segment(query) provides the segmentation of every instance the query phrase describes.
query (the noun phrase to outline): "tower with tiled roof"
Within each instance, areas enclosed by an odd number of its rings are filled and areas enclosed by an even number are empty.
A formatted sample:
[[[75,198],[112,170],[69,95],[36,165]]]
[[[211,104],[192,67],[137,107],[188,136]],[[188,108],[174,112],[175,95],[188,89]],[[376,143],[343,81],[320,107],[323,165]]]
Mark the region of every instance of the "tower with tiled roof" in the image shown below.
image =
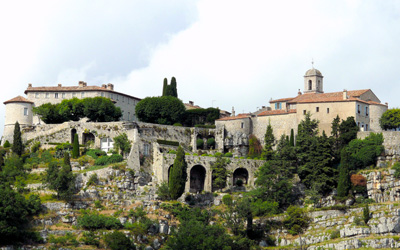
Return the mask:
[[[5,106],[5,123],[3,135],[4,137],[3,144],[7,140],[12,143],[12,137],[14,129],[15,124],[17,120],[21,127],[26,127],[31,126],[33,121],[33,117],[32,112],[33,102],[21,96],[16,97],[4,102]]]
[[[307,70],[304,76],[304,93],[323,93],[323,76],[320,71],[312,67],[312,69]]]

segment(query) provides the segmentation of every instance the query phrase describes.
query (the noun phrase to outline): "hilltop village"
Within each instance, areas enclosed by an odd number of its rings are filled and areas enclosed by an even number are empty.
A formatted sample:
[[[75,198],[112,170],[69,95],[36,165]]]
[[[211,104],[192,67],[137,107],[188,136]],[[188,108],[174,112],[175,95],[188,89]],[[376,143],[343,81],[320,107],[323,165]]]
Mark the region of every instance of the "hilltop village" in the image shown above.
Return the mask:
[[[304,247],[308,249],[400,248],[400,216],[400,133],[381,129],[380,119],[390,109],[369,89],[325,93],[322,73],[314,67],[305,72],[303,90],[299,90],[297,96],[270,100],[270,105],[251,113],[239,114],[212,108],[204,109],[191,102],[183,104],[177,97],[175,78],[169,86],[164,79],[163,96],[143,99],[116,91],[111,83],[100,86],[91,86],[81,80],[76,86],[37,87],[29,84],[23,95],[4,101],[6,112],[1,152],[1,176],[3,197],[20,197],[27,210],[24,220],[9,231],[10,218],[4,219],[0,212],[0,222],[4,221],[1,244],[11,249],[15,242],[27,249],[293,249]],[[157,115],[151,114],[149,103],[157,106]],[[17,206],[4,199],[0,207]],[[165,109],[170,109],[171,117],[164,117]],[[173,120],[173,114],[182,114],[180,120]],[[57,107],[57,114],[51,114],[53,107]]]

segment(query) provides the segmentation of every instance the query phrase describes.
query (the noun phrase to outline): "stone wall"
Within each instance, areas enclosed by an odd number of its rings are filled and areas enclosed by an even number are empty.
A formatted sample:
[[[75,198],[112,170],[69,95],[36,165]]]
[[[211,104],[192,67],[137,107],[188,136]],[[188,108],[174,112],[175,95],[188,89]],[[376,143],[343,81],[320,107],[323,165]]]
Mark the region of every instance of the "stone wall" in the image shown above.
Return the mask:
[[[384,140],[383,145],[385,148],[385,155],[388,156],[399,155],[400,157],[400,131],[382,131],[381,133],[383,134]],[[372,131],[361,131],[363,132],[358,132],[357,137],[357,138],[362,139],[363,139],[368,136],[371,132]]]

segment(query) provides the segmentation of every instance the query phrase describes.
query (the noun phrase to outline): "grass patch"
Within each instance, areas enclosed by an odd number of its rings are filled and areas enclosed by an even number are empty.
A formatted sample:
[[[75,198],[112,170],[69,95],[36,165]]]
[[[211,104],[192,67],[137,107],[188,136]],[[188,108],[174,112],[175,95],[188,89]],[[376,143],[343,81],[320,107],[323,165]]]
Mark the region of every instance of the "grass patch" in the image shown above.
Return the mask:
[[[58,200],[56,196],[57,195],[51,194],[41,194],[39,197],[42,203],[55,202],[62,202]]]

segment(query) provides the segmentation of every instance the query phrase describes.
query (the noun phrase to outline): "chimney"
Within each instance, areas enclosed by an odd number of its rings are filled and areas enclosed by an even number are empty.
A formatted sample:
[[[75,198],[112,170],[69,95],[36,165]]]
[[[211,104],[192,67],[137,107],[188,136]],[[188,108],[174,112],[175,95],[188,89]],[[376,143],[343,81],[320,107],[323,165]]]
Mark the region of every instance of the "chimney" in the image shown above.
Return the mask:
[[[388,106],[388,102],[385,102],[385,105]]]
[[[32,83],[28,83],[28,88],[31,88],[32,87]]]
[[[235,115],[235,111],[233,106],[232,109],[231,116],[234,117]]]
[[[301,93],[300,89],[298,89],[298,95],[302,95],[302,91]]]
[[[107,84],[107,89],[110,90],[114,90],[114,85],[110,83]]]
[[[348,98],[347,91],[345,88],[343,91],[343,100],[347,100]]]
[[[105,88],[106,90],[107,86],[106,84],[102,84],[102,88]]]
[[[189,104],[193,106],[194,106],[194,102],[193,101],[189,101]]]
[[[61,85],[59,82],[58,87],[62,87],[62,83]]]
[[[85,86],[85,82],[83,81],[79,81],[79,87],[84,87]]]

